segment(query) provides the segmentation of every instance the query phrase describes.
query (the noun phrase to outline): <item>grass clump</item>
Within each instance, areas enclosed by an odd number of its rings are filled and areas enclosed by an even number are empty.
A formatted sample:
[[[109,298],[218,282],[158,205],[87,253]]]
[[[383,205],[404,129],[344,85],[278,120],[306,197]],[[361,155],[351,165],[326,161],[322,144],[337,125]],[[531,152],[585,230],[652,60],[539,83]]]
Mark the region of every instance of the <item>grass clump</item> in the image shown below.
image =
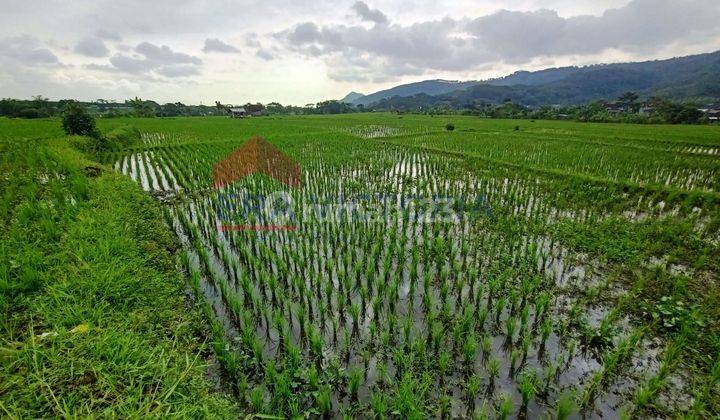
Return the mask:
[[[177,275],[173,253],[176,246],[156,204],[129,180],[108,170],[94,178],[87,178],[82,168],[93,164],[61,140],[52,140],[52,148],[43,141],[35,141],[29,150],[26,144],[2,144],[10,156],[25,155],[23,161],[2,161],[3,168],[17,168],[17,176],[7,180],[6,190],[16,193],[2,226],[3,266],[11,267],[0,288],[3,320],[0,342],[0,403],[6,415],[22,417],[68,417],[101,415],[110,417],[171,416],[231,415],[235,410],[234,404],[213,391],[205,376],[207,351],[198,312],[187,309],[182,278]],[[48,182],[32,183],[39,175]]]

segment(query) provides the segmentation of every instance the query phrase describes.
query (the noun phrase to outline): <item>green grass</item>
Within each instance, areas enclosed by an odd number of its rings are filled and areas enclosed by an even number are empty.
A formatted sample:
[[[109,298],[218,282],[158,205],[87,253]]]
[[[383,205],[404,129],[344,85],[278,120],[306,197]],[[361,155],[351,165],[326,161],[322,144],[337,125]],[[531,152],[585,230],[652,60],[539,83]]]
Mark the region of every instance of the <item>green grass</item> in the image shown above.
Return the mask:
[[[166,416],[232,416],[236,409],[231,400],[213,390],[207,377],[210,353],[199,313],[190,306],[184,292],[185,286],[175,267],[176,242],[163,222],[159,206],[130,180],[105,168],[98,177],[88,177],[83,168],[97,165],[70,147],[65,139],[45,140],[3,143],[3,174],[13,174],[3,181],[3,191],[13,196],[6,202],[2,231],[2,264],[5,269],[2,286],[2,334],[0,338],[0,412],[10,417],[91,416],[115,417]],[[60,174],[55,180],[38,184],[37,179],[43,174]]]
[[[720,415],[717,387],[720,357],[720,297],[717,281],[720,270],[720,130],[711,126],[643,126],[552,121],[512,121],[376,113],[330,116],[288,116],[233,120],[224,118],[116,119],[98,121],[103,132],[141,132],[140,140],[95,156],[106,165],[100,177],[86,176],[87,160],[58,136],[55,119],[31,122],[0,120],[6,190],[1,207],[6,263],[0,276],[5,321],[4,374],[13,380],[0,384],[0,407],[28,416],[63,414],[55,398],[71,413],[151,414],[249,413],[290,417],[300,414],[423,418],[436,415],[513,417],[519,414],[565,417],[602,410],[611,415],[705,418]],[[341,194],[409,194],[484,197],[487,211],[460,230],[445,222],[416,223],[407,211],[396,213],[383,223],[320,221],[313,213],[299,217],[300,232],[217,232],[221,198],[213,188],[213,165],[253,135],[260,135],[292,157],[303,169],[303,188],[289,193],[298,201],[316,195],[329,200]],[[231,192],[271,193],[281,186],[257,175],[229,187]],[[203,365],[213,353],[221,370],[223,387],[237,399],[210,391]],[[59,379],[86,375],[96,365],[90,385]],[[183,297],[185,275],[195,305]],[[38,174],[63,173],[39,182]],[[32,144],[30,153],[12,143]],[[149,194],[163,199],[163,212]],[[108,348],[120,348],[120,361]]]

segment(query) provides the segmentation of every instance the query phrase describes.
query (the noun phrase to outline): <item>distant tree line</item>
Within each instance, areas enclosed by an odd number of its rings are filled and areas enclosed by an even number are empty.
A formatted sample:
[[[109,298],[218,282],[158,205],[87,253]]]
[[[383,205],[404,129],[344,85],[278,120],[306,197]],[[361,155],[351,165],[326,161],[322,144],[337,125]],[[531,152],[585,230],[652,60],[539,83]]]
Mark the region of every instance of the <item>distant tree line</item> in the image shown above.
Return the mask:
[[[51,101],[43,96],[35,96],[28,100],[6,98],[0,100],[0,116],[12,118],[45,118],[59,116],[63,114],[70,103],[78,103],[87,108],[88,112],[96,117],[110,118],[117,117],[172,117],[195,116],[214,116],[227,115],[227,109],[234,105],[215,106],[199,105],[187,105],[180,102],[161,104],[154,101],[137,98],[129,99],[122,102],[114,102],[101,99],[88,102],[79,102],[72,100]],[[362,111],[362,107],[357,107],[335,100],[329,100],[303,106],[283,105],[277,102],[272,102],[267,104],[257,103],[248,103],[240,106],[244,107],[249,114],[262,115],[279,115],[338,114]]]
[[[641,102],[639,95],[633,92],[626,92],[613,101],[595,101],[587,104],[558,106],[546,105],[535,107],[529,107],[508,99],[499,104],[483,101],[471,101],[459,105],[448,102],[436,102],[429,106],[424,94],[403,98],[397,97],[381,101],[368,108],[377,111],[387,111],[432,114],[451,114],[472,115],[488,118],[571,120],[589,122],[604,122],[665,124],[701,124],[718,121],[710,119],[712,114],[701,110],[717,110],[720,105],[705,105],[693,102],[677,102],[654,97]]]
[[[355,106],[336,100],[328,100],[320,102],[307,104],[303,106],[283,105],[277,102],[271,102],[265,105],[261,103],[248,103],[242,106],[248,114],[255,115],[285,115],[342,114],[356,112],[361,112],[364,108]],[[218,109],[223,109],[227,110],[233,107],[232,105],[224,105],[218,104]]]
[[[0,116],[15,118],[42,118],[53,117],[62,115],[70,104],[80,104],[86,108],[89,113],[97,117],[104,117],[108,118],[124,116],[145,117],[166,117],[219,115],[214,106],[196,105],[186,105],[180,102],[162,104],[152,101],[137,98],[126,100],[122,102],[114,102],[101,99],[88,102],[79,102],[67,99],[56,101],[51,101],[47,98],[40,96],[36,96],[28,100],[24,100],[7,98],[0,100]]]
[[[538,108],[530,108],[510,102],[495,106],[491,105],[463,109],[456,112],[466,115],[475,115],[490,118],[565,120],[571,120],[585,122],[605,122],[651,124],[701,124],[711,122],[706,114],[700,110],[700,105],[692,103],[681,103],[655,98],[650,101],[630,107],[618,106],[618,102],[612,103],[601,101],[583,105],[567,106],[542,106]]]
[[[396,97],[383,100],[370,106],[352,105],[336,100],[330,100],[298,106],[281,104],[277,102],[263,103],[248,103],[241,105],[249,115],[320,115],[375,111],[388,111],[402,113],[473,115],[488,118],[531,119],[558,119],[593,122],[696,124],[712,122],[708,113],[701,111],[703,105],[690,102],[675,102],[660,98],[652,98],[642,101],[635,92],[626,92],[613,101],[598,101],[581,105],[527,107],[508,98],[500,104],[487,101],[475,100],[459,104],[446,101],[437,101],[435,97],[422,94],[409,97]],[[228,115],[229,109],[236,106],[219,104],[215,106],[199,105],[187,105],[180,102],[161,104],[154,101],[137,98],[126,100],[121,103],[100,99],[89,102],[76,102],[72,100],[51,101],[43,96],[35,96],[28,100],[0,99],[0,116],[15,118],[43,118],[60,116],[71,103],[83,105],[92,116],[105,118],[120,117],[166,117],[221,116]]]
[[[29,100],[5,99],[0,100],[0,116],[5,116],[13,118],[42,118],[55,116],[62,112],[69,101],[50,102],[48,98],[38,95]]]

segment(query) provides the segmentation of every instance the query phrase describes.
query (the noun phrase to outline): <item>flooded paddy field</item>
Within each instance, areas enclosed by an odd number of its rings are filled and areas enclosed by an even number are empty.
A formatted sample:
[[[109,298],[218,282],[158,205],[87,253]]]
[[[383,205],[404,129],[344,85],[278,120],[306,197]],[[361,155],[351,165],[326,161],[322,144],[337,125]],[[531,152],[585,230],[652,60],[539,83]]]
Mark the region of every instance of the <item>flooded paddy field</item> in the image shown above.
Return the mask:
[[[204,309],[226,390],[235,394],[246,412],[287,417],[299,416],[409,418],[667,417],[717,410],[720,375],[717,292],[720,221],[720,131],[715,127],[658,128],[547,122],[487,121],[471,118],[370,114],[329,117],[270,117],[241,120],[215,119],[133,120],[144,136],[131,150],[105,153],[104,161],[164,203],[165,217],[182,248],[178,264],[196,300]],[[456,131],[443,129],[451,121]]]

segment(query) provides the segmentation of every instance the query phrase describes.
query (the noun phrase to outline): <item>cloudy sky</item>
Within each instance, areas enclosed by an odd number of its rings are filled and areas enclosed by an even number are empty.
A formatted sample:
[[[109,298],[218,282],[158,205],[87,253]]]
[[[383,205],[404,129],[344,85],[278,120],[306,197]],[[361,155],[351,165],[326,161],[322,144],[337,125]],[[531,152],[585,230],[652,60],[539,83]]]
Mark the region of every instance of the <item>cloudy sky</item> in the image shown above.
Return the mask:
[[[501,76],[520,69],[530,70],[558,66],[664,58],[720,50],[720,0],[449,0],[310,0],[152,0],[73,0],[0,0],[0,96],[25,98],[38,93],[52,98],[105,99],[121,100],[135,96],[165,102],[206,103],[234,103],[278,101],[298,105],[330,98],[340,98],[351,90],[368,93],[398,84],[434,78],[470,80]]]

